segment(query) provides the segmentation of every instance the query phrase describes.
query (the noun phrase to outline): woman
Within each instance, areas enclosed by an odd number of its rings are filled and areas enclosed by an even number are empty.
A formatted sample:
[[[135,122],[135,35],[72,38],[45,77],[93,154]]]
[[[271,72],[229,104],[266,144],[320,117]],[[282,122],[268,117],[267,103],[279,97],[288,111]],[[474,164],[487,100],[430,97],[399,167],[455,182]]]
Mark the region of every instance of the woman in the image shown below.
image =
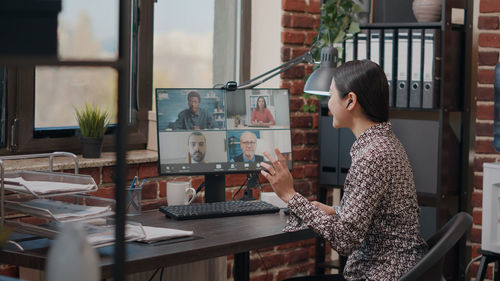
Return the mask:
[[[274,119],[271,113],[267,107],[266,101],[265,101],[264,97],[260,96],[257,100],[256,107],[253,112],[251,117],[251,121],[252,125],[261,126],[267,126],[274,125],[275,123]]]
[[[266,177],[279,197],[287,202],[291,215],[284,231],[294,231],[301,228],[301,223],[311,228],[329,241],[333,249],[345,256],[349,256],[342,276],[337,276],[338,280],[391,280],[396,280],[414,266],[423,256],[427,250],[427,246],[420,234],[419,223],[419,210],[412,172],[404,147],[392,132],[391,124],[388,120],[388,84],[385,74],[377,64],[367,60],[348,62],[336,69],[332,81],[328,106],[333,116],[333,128],[349,128],[357,138],[351,149],[352,163],[344,184],[344,194],[340,206],[335,208],[316,202],[310,202],[294,190],[292,177],[279,150],[275,149],[278,161],[267,152],[263,153],[272,163],[260,163],[264,169],[261,173]]]

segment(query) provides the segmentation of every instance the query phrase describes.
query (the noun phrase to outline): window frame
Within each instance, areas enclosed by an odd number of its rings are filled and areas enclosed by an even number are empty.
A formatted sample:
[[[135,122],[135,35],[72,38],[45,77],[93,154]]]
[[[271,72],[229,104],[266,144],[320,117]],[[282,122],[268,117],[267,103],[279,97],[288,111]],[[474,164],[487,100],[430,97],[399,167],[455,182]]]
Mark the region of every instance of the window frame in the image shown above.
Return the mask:
[[[51,151],[65,151],[77,153],[81,153],[80,142],[78,136],[35,138],[34,121],[35,75],[35,65],[9,66],[7,70],[7,118],[6,147],[0,148],[0,155],[23,153],[35,153]],[[145,149],[148,135],[148,112],[152,107],[152,92],[153,16],[153,10],[154,0],[137,0],[139,7],[138,46],[137,51],[137,101],[130,102],[131,106],[137,106],[136,110],[131,110],[130,114],[132,123],[128,126],[128,149]],[[94,66],[113,67],[118,70],[120,61],[69,61],[50,63],[46,65],[77,66]],[[115,134],[108,134],[104,136],[103,151],[115,151]]]

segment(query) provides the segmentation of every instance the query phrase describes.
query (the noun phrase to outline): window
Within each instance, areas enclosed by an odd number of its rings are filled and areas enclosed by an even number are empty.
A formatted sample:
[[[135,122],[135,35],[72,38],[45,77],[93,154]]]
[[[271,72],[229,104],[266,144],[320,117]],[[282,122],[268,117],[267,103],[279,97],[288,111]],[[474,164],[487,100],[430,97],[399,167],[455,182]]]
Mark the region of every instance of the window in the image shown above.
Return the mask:
[[[12,151],[26,153],[60,150],[79,152],[80,146],[76,133],[77,125],[73,110],[82,106],[85,102],[89,102],[109,111],[114,118],[112,122],[116,122],[118,75],[117,71],[119,47],[119,0],[97,1],[63,0],[61,12],[58,17],[58,51],[59,61],[51,65],[37,65],[33,67],[9,67],[7,82],[8,103],[7,146],[0,153],[6,154]],[[137,22],[139,5],[144,18],[152,18],[153,0],[130,0],[132,4],[131,42],[125,44],[131,45],[131,75],[130,93],[131,97],[129,126],[131,132],[129,142],[131,148],[144,148],[147,141],[147,111],[151,109],[151,84],[146,82],[151,80],[151,59],[152,24]],[[114,142],[113,136],[109,134],[104,139],[104,150],[113,150]]]
[[[181,87],[202,88],[219,87],[230,81],[239,81],[242,75],[241,70],[245,54],[241,55],[239,50],[247,34],[240,27],[246,25],[249,1],[239,0],[234,1],[218,0],[195,0],[173,1],[159,0],[155,5],[154,38],[153,88],[168,88]]]

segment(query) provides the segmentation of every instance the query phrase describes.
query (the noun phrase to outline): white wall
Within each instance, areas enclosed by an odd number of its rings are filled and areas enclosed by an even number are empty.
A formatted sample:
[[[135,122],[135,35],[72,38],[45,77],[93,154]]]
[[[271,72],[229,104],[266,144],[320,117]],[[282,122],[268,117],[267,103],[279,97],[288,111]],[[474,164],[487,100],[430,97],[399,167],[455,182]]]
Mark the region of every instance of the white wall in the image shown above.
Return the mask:
[[[281,1],[277,0],[252,0],[252,6],[251,60],[251,78],[255,77],[268,71],[282,64],[281,59],[281,19],[282,15],[281,6]],[[277,76],[260,85],[259,88],[279,88],[280,84],[280,75]]]

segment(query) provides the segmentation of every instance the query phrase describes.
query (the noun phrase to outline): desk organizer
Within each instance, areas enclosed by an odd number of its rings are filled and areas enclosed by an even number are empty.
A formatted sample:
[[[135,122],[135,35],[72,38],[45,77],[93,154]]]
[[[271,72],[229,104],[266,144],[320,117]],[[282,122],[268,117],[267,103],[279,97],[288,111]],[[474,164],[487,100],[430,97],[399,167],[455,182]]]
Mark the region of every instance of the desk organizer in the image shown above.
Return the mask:
[[[86,193],[97,191],[98,187],[94,180],[91,176],[78,174],[78,159],[75,154],[64,152],[54,152],[41,154],[8,156],[0,157],[0,173],[1,196],[0,205],[3,226],[7,224],[13,227],[16,231],[53,239],[58,233],[60,223],[79,221],[86,221],[93,219],[107,217],[114,215],[115,200],[91,196]],[[4,160],[11,160],[32,159],[35,158],[49,158],[49,171],[13,171],[5,172]],[[47,220],[48,224],[40,225],[35,225],[14,221],[5,221],[5,209],[11,210]],[[74,161],[74,174],[62,173],[53,171],[53,158],[62,156],[71,157]],[[5,200],[5,190],[20,195],[10,200]],[[17,247],[23,250],[18,244],[14,243]]]

